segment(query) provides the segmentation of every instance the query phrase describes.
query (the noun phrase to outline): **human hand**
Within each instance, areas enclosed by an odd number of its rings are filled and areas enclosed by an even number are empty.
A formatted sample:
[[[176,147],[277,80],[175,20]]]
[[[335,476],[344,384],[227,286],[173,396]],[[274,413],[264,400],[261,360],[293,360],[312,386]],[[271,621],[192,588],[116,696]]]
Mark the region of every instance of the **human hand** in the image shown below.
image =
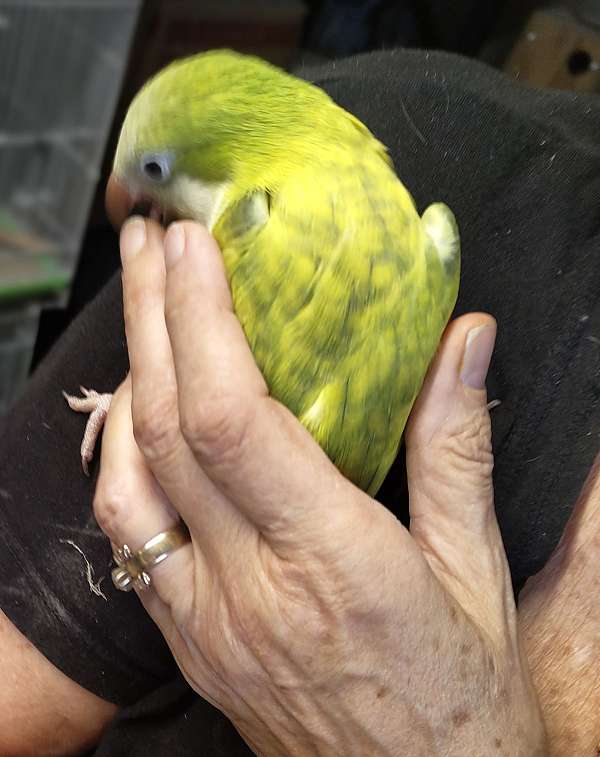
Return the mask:
[[[166,638],[186,678],[197,691],[226,714],[256,753],[272,755],[504,755],[530,757],[543,754],[543,728],[520,643],[509,574],[493,508],[492,459],[484,380],[496,330],[491,317],[467,315],[450,325],[416,406],[406,436],[412,526],[410,534],[385,508],[344,479],[293,415],[270,397],[233,311],[219,250],[211,237],[198,224],[177,223],[164,234],[154,222],[130,220],[122,231],[125,314],[131,374],[114,398],[105,431],[95,509],[98,522],[114,543],[139,548],[147,539],[175,524],[179,513],[190,529],[191,541],[152,570],[152,587],[139,596]],[[468,333],[471,347],[463,358]]]
[[[553,757],[597,757],[600,753],[600,604],[599,599],[600,577],[600,526],[600,455],[585,484],[560,543],[542,571],[528,581],[520,595],[519,614],[525,647],[542,708],[548,734],[549,754]]]

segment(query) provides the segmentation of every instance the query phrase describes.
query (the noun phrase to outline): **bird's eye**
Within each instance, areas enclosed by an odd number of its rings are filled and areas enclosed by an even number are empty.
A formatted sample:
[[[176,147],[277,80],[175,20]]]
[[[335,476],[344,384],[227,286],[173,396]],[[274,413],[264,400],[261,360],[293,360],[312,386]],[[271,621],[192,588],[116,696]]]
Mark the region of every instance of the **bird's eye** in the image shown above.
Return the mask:
[[[141,166],[143,174],[152,181],[158,183],[163,183],[170,178],[171,168],[171,163],[170,156],[165,154],[148,154],[142,157]]]

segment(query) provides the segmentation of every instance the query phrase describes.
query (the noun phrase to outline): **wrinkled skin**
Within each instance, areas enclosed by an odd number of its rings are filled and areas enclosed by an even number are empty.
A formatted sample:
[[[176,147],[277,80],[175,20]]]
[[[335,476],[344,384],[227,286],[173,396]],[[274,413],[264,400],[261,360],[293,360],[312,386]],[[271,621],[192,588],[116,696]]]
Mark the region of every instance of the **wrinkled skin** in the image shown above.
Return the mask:
[[[156,223],[134,219],[122,230],[125,312],[131,374],[116,393],[106,425],[94,512],[112,542],[136,547],[176,522],[178,512],[190,528],[192,540],[152,571],[152,587],[139,596],[163,632],[188,682],[229,717],[254,752],[271,755],[498,755],[530,757],[545,754],[544,729],[521,644],[508,569],[494,513],[490,424],[483,381],[496,329],[491,317],[480,314],[467,315],[450,324],[415,408],[406,437],[412,527],[410,533],[381,505],[344,479],[296,419],[270,397],[234,314],[218,248],[202,227],[184,221],[169,228],[166,239]],[[467,333],[486,325],[466,357]]]
[[[561,541],[548,563],[540,573],[528,581],[520,597],[520,620],[527,654],[547,725],[550,757],[596,757],[600,752],[600,678],[599,674],[600,646],[600,572],[598,561],[600,549],[600,458],[598,457],[582,491]]]

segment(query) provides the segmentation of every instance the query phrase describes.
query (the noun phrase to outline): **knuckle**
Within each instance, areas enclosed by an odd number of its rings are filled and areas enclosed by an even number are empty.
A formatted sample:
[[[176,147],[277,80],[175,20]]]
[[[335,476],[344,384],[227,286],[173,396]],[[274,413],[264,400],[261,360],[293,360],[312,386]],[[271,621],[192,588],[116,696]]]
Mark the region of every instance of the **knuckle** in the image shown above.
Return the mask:
[[[484,410],[478,412],[473,416],[466,418],[459,424],[450,429],[442,444],[444,453],[452,466],[458,471],[466,473],[476,470],[482,478],[491,476],[493,468],[493,458],[489,414]]]
[[[95,518],[102,531],[111,538],[116,538],[122,531],[131,514],[131,498],[128,494],[126,485],[120,479],[114,479],[110,481],[99,482],[93,501],[93,509]]]
[[[229,396],[221,396],[207,399],[201,404],[183,408],[180,422],[182,435],[193,451],[209,464],[215,466],[222,465],[239,458],[246,444],[252,419],[252,411],[246,402],[237,397]]]
[[[157,400],[152,403],[139,405],[133,402],[132,409],[134,438],[144,457],[150,462],[163,459],[169,456],[176,446],[179,435],[177,416],[177,409],[173,401],[169,400]]]

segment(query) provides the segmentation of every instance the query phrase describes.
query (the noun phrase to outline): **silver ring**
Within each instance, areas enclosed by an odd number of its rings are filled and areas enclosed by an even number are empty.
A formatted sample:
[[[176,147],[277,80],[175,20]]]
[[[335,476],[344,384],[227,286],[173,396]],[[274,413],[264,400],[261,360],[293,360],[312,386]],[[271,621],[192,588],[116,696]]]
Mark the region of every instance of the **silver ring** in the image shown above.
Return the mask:
[[[138,550],[132,551],[126,543],[112,552],[117,567],[112,570],[111,574],[114,585],[119,591],[129,591],[135,588],[139,590],[146,590],[151,584],[151,577],[149,571],[167,558],[170,554],[191,541],[188,527],[181,521],[179,524],[171,529],[159,533],[149,540]]]

